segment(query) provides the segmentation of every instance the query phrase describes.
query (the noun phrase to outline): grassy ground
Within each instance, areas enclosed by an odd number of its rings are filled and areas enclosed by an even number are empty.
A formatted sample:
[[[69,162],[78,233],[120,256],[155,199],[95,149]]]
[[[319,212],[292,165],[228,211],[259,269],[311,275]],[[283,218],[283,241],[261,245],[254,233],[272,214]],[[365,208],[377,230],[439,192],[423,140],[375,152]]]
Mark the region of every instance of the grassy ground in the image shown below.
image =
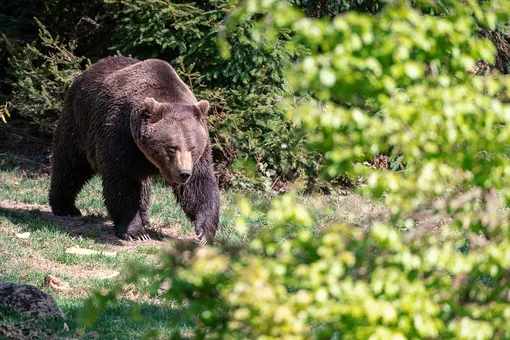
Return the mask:
[[[153,265],[158,263],[158,254],[166,239],[190,240],[194,238],[193,228],[176,204],[170,191],[159,182],[154,183],[151,210],[151,241],[123,242],[114,236],[112,224],[107,217],[101,196],[101,182],[96,177],[87,185],[79,196],[77,205],[85,216],[78,218],[65,218],[52,216],[47,203],[48,176],[29,175],[19,170],[0,170],[0,282],[9,281],[36,285],[53,295],[66,316],[64,320],[43,324],[30,321],[16,315],[0,310],[0,321],[14,327],[21,321],[25,326],[40,331],[44,329],[60,337],[75,338],[127,339],[140,338],[150,329],[159,329],[161,338],[169,335],[170,329],[167,324],[171,314],[180,312],[141,293],[141,286],[128,289],[121,304],[108,310],[94,326],[86,329],[80,326],[77,319],[88,295],[94,290],[106,290],[121,281],[125,270],[132,262]],[[374,219],[384,218],[386,211],[380,205],[365,201],[355,195],[342,196],[331,195],[327,196],[299,196],[299,202],[309,208],[315,220],[316,232],[335,221],[343,221],[364,227]],[[222,213],[220,230],[217,236],[217,246],[239,245],[247,241],[247,236],[238,233],[235,227],[235,221],[239,214],[235,203],[237,194],[225,191],[222,196]],[[64,291],[54,291],[43,287],[45,275],[54,275],[70,285]],[[77,247],[115,253],[115,257],[104,254],[77,256],[65,252],[72,247]],[[255,206],[266,207],[270,204],[271,195],[262,193],[249,193],[249,199]],[[250,236],[267,227],[267,222],[261,217],[249,219]],[[143,321],[135,322],[129,317],[133,306],[138,306]],[[179,330],[184,334],[193,326],[182,324]],[[69,327],[69,332],[62,331],[64,321]],[[20,238],[18,235],[29,232],[28,238]],[[295,232],[290,226],[289,235]]]

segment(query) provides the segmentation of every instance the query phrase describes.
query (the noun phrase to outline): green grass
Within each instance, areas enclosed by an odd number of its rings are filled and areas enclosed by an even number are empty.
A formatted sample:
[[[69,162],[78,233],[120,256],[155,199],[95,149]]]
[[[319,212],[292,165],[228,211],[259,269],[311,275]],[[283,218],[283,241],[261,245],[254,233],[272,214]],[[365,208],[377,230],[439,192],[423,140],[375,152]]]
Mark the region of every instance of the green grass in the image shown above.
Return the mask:
[[[61,337],[87,339],[96,337],[99,333],[101,339],[128,339],[141,338],[151,329],[160,330],[159,338],[167,338],[172,330],[167,322],[180,312],[156,300],[149,298],[144,292],[149,283],[142,282],[140,287],[133,287],[133,295],[126,294],[120,304],[106,310],[101,316],[99,322],[88,328],[83,328],[78,322],[78,317],[89,294],[94,290],[107,290],[122,282],[123,273],[134,264],[157,265],[162,242],[132,242],[122,245],[113,235],[113,228],[108,218],[101,195],[101,180],[95,177],[84,187],[77,200],[77,206],[85,216],[79,218],[57,219],[51,213],[48,206],[47,192],[49,181],[48,177],[29,176],[18,170],[0,170],[0,282],[9,281],[42,286],[46,275],[57,276],[69,284],[69,290],[57,292],[42,288],[54,296],[65,315],[64,320],[41,324],[0,310],[0,323],[11,325],[21,322],[27,326],[56,333]],[[346,196],[329,195],[325,196],[300,196],[297,201],[308,208],[314,220],[313,232],[318,233],[326,226],[335,222],[347,222],[364,227],[368,226],[373,218],[379,218],[386,213],[381,206],[352,195]],[[177,238],[190,239],[194,234],[193,227],[176,203],[171,191],[160,182],[154,180],[150,215],[153,232]],[[244,244],[252,236],[269,227],[263,214],[248,218],[249,233],[240,234],[234,224],[240,213],[236,204],[238,193],[222,192],[222,209],[217,247],[225,247]],[[246,194],[255,209],[268,209],[273,196],[267,193],[250,192]],[[106,252],[116,252],[116,257],[102,255],[78,256],[65,253],[72,246]],[[140,309],[141,321],[137,322],[130,317],[135,307]],[[179,330],[185,334],[191,330],[192,325],[179,325]],[[293,236],[297,231],[297,227],[288,225],[287,236]],[[16,234],[30,232],[29,238],[18,238]],[[62,332],[63,321],[69,326],[70,332]]]
[[[15,200],[31,204],[47,204],[48,200],[47,194],[48,186],[48,180],[40,178],[29,178],[19,171],[7,172],[9,171],[0,171],[0,196],[3,199]]]

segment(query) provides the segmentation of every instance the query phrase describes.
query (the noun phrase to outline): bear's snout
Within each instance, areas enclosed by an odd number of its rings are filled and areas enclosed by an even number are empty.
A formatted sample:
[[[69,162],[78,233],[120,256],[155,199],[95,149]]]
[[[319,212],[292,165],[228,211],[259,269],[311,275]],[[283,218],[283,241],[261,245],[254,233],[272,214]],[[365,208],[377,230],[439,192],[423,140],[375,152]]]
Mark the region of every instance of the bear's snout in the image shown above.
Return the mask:
[[[191,175],[193,170],[194,163],[192,157],[192,153],[189,151],[183,151],[177,150],[175,157],[175,169],[177,169],[177,173],[179,177],[180,182],[183,183],[187,182]]]
[[[182,169],[178,171],[179,177],[181,182],[184,183],[189,179],[191,175],[191,171],[184,169]]]

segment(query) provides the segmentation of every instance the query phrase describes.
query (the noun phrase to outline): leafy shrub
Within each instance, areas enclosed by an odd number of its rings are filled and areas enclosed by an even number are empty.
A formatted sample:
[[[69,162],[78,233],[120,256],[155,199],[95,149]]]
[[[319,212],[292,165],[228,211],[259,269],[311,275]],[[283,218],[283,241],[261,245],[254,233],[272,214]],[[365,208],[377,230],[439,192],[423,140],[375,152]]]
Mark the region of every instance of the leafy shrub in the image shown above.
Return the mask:
[[[78,56],[95,57],[104,53],[105,48],[109,46],[108,32],[111,28],[110,23],[105,16],[103,0],[93,0],[79,3],[73,0],[12,0],[0,2],[0,31],[18,51],[28,44],[37,41],[36,46],[44,55],[47,51],[41,47],[41,41],[39,37],[40,26],[38,22],[42,23],[47,31],[58,37],[58,41],[65,45],[74,41],[77,43],[72,43],[75,49],[73,53]],[[6,48],[6,44],[0,36],[0,101],[10,100],[11,88],[6,82],[9,54]],[[33,18],[37,17],[38,21]],[[18,79],[10,79],[16,81]]]
[[[61,41],[66,42],[74,40],[79,41],[79,45],[85,47],[83,51],[79,51],[78,54],[97,53],[98,50],[96,46],[98,41],[90,41],[90,39],[100,28],[107,28],[103,19],[100,26],[97,21],[104,17],[104,5],[102,0],[94,0],[78,3],[72,0],[49,0],[45,1],[31,0],[11,0],[0,3],[0,32],[4,33],[15,45],[30,43],[38,38],[39,24],[34,18],[35,16],[45,27],[45,28],[55,36],[59,36]],[[108,40],[103,36],[103,41]]]
[[[235,27],[230,36],[228,41],[234,51],[230,59],[223,58],[216,39],[219,32],[223,30],[222,22],[237,1],[211,0],[196,3],[190,2],[177,3],[151,0],[147,1],[141,0],[108,0],[113,7],[110,11],[118,23],[115,32],[117,44],[110,49],[126,54],[131,54],[140,58],[162,58],[174,64],[179,56],[185,65],[194,65],[194,71],[200,73],[202,86],[213,88],[224,87],[235,89],[243,87],[247,93],[264,93],[281,91],[283,83],[283,65],[294,57],[296,53],[291,53],[284,49],[284,39],[277,39],[276,47],[269,52],[258,48],[251,35],[255,22],[247,22]],[[279,30],[279,34],[284,35],[288,30]]]
[[[316,99],[301,103],[287,102],[289,115],[317,132],[309,136],[310,145],[324,153],[330,175],[346,171],[367,176],[367,184],[361,190],[366,194],[382,198],[391,209],[392,217],[388,226],[376,221],[367,231],[345,225],[333,226],[317,237],[303,229],[295,239],[276,241],[287,224],[306,226],[312,222],[304,207],[298,206],[287,196],[273,201],[267,216],[275,229],[253,240],[243,249],[228,251],[207,247],[192,247],[189,261],[182,260],[182,252],[190,248],[178,244],[164,257],[165,265],[159,269],[144,268],[135,272],[132,281],[145,277],[154,280],[153,294],[164,281],[171,282],[164,298],[184,305],[183,312],[174,321],[188,320],[196,326],[194,338],[297,338],[388,339],[427,338],[458,339],[510,339],[510,308],[508,302],[510,287],[510,187],[510,167],[508,148],[510,141],[510,79],[495,73],[476,78],[470,73],[478,60],[494,61],[496,50],[490,42],[476,35],[478,24],[493,29],[498,20],[508,20],[510,5],[508,1],[461,2],[441,1],[442,8],[432,1],[414,2],[414,8],[406,1],[392,1],[376,16],[353,13],[336,17],[333,21],[307,18],[283,1],[248,2],[231,16],[234,23],[268,10],[262,24],[293,27],[296,41],[308,47],[312,53],[296,62],[288,71],[288,79],[297,89],[309,92]],[[406,156],[407,171],[396,173],[359,166],[358,160],[377,153],[390,145],[402,150]],[[445,221],[432,229],[414,228],[410,214],[428,206],[434,218]],[[352,103],[349,107],[337,105],[337,100]],[[112,294],[98,300],[103,302],[115,298]],[[440,16],[430,16],[431,6]]]
[[[212,118],[211,134],[216,148],[217,160],[232,165],[234,184],[251,186],[259,184],[268,189],[274,185],[275,181],[292,182],[300,176],[305,176],[311,185],[317,177],[320,166],[320,158],[317,153],[308,151],[304,147],[307,134],[299,125],[285,119],[278,106],[284,98],[274,94],[269,94],[262,96],[229,89],[222,89],[217,91],[203,91],[203,95],[214,103],[218,111]]]
[[[42,24],[38,22],[40,29],[39,34],[40,42],[34,42],[23,47],[16,47],[8,42],[8,48],[10,53],[8,74],[11,80],[12,94],[11,102],[17,113],[22,116],[28,117],[43,126],[53,127],[61,110],[64,98],[75,77],[81,72],[86,64],[86,58],[74,56],[73,51],[75,47],[74,43],[65,44],[54,38]]]

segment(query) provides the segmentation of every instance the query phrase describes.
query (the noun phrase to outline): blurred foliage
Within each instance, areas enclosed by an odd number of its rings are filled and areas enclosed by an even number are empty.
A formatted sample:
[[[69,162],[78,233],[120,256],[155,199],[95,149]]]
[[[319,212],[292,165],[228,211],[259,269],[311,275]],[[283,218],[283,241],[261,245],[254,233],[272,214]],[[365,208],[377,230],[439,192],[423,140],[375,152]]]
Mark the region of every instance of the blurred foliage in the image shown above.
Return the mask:
[[[509,23],[505,23],[504,25],[502,24],[497,25],[495,30],[491,30],[486,28],[481,30],[479,35],[486,38],[490,39],[497,48],[498,52],[496,58],[495,65],[483,65],[485,69],[489,69],[494,68],[498,69],[501,73],[510,74],[510,27]],[[479,62],[480,65],[484,63]],[[479,70],[477,73],[480,74]],[[481,67],[478,68],[482,69]]]
[[[308,135],[309,147],[323,151],[327,165],[325,171],[331,176],[344,172],[366,176],[368,182],[360,189],[363,193],[380,198],[391,208],[392,216],[388,223],[376,222],[365,231],[346,225],[332,226],[319,235],[313,235],[304,228],[295,238],[279,240],[288,225],[308,226],[312,221],[305,208],[296,204],[290,195],[274,200],[266,213],[273,229],[252,240],[245,248],[228,250],[178,243],[167,251],[162,268],[135,268],[127,284],[148,279],[153,281],[152,293],[183,306],[183,312],[170,321],[188,320],[197,326],[192,335],[196,338],[227,339],[250,338],[277,339],[339,338],[344,339],[510,339],[510,187],[509,145],[510,141],[510,79],[495,72],[479,77],[472,74],[478,60],[495,61],[496,49],[489,41],[477,36],[477,27],[495,28],[498,23],[508,21],[510,2],[503,0],[458,2],[454,1],[415,1],[411,7],[407,1],[395,0],[374,16],[351,12],[331,20],[308,18],[284,1],[263,1],[247,1],[233,12],[227,24],[231,27],[264,13],[256,27],[269,35],[273,29],[291,28],[294,33],[286,48],[300,43],[312,52],[288,67],[287,78],[297,92],[308,92],[312,99],[295,103],[291,96],[283,105],[293,121],[301,122],[312,133]],[[406,171],[392,172],[362,166],[360,161],[385,149],[405,154]],[[102,304],[115,300],[120,288],[105,295],[98,294],[90,303],[87,316],[97,317]],[[433,214],[432,228],[414,228],[411,216],[425,208]],[[253,212],[245,200],[239,208],[248,218]],[[190,335],[175,333],[175,339]],[[168,281],[166,292],[159,290]]]
[[[322,17],[333,17],[341,13],[353,10],[362,12],[375,13],[382,9],[384,1],[378,0],[291,0],[290,2],[295,6],[303,10],[307,16],[319,18]]]

